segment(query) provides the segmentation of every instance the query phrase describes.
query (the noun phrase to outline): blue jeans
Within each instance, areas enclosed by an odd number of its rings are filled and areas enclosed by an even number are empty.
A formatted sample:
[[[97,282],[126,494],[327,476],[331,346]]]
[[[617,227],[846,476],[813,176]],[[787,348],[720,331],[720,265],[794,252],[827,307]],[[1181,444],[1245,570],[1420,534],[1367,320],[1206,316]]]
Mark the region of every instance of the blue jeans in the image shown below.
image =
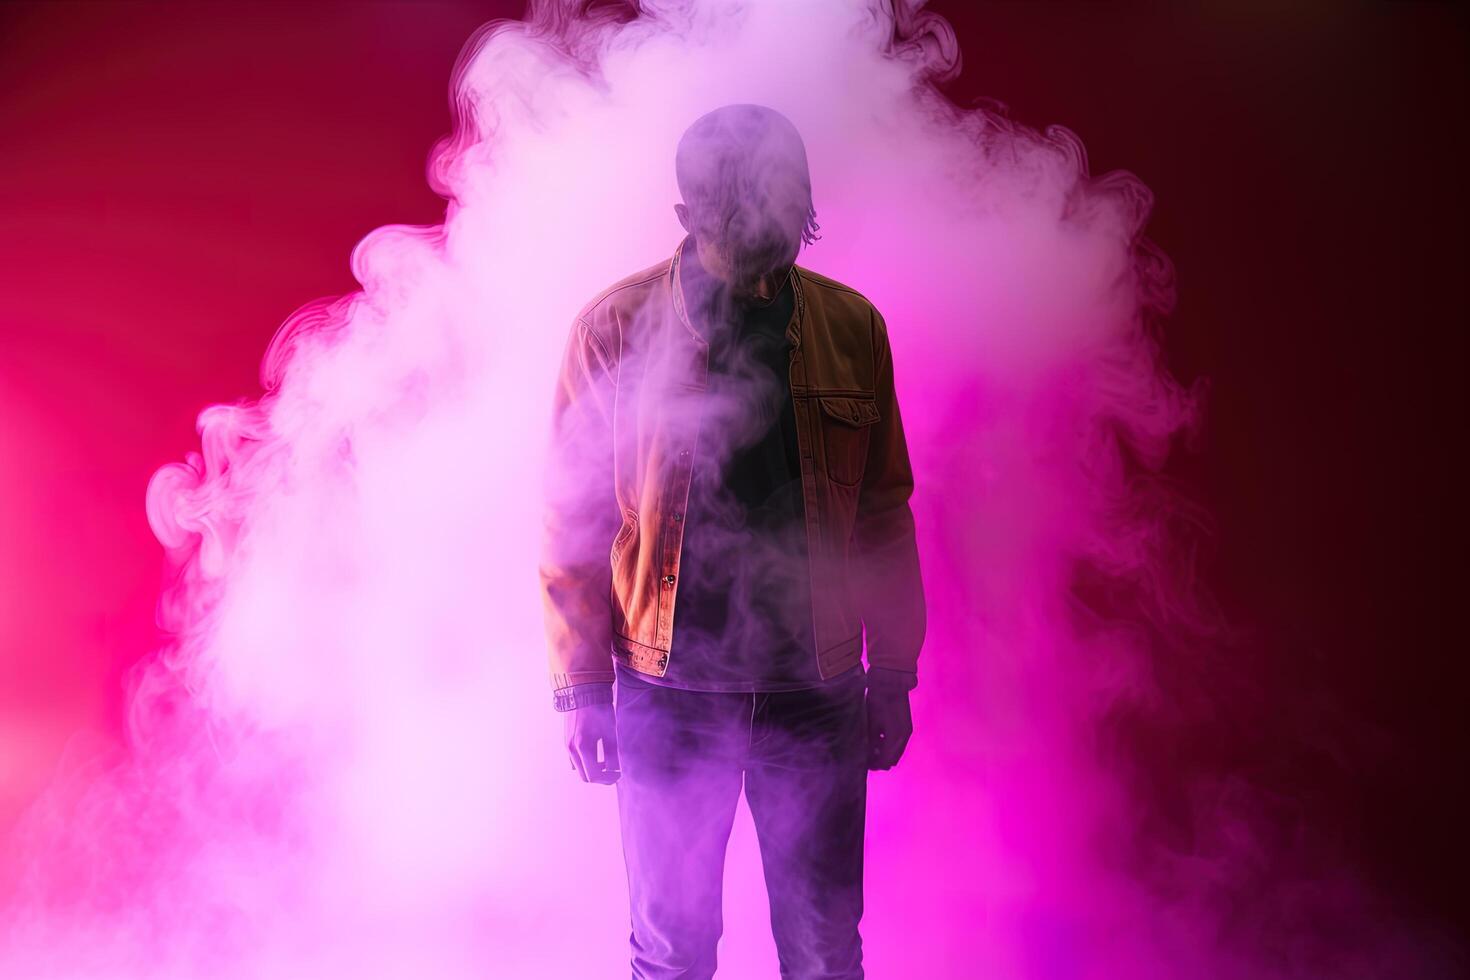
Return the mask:
[[[632,974],[635,980],[712,977],[716,967],[716,944],[722,932],[721,892],[725,852],[742,784],[757,832],[782,978],[789,980],[847,980],[863,977],[859,923],[863,906],[862,873],[866,788],[865,676],[860,665],[822,687],[781,693],[706,693],[663,687],[642,680],[625,668],[618,669],[616,719],[621,776],[616,785],[632,917]]]

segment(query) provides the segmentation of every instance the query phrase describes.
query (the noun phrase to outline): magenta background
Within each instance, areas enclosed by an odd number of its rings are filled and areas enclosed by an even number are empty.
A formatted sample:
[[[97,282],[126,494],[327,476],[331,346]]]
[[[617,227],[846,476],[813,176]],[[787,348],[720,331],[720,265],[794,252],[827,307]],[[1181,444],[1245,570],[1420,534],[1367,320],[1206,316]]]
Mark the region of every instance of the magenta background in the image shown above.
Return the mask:
[[[1465,269],[1464,135],[1449,122],[1464,112],[1466,21],[1447,7],[1147,12],[1084,3],[937,5],[958,29],[967,64],[954,98],[999,97],[1026,123],[1063,122],[1086,142],[1094,173],[1127,166],[1158,196],[1150,234],[1178,265],[1180,304],[1166,338],[1176,374],[1212,380],[1201,455],[1180,465],[1180,475],[1200,488],[1219,521],[1214,584],[1233,620],[1255,634],[1228,680],[1182,675],[1167,684],[1201,709],[1186,737],[1136,745],[1158,834],[1170,833],[1180,774],[1192,768],[1241,773],[1275,790],[1406,912],[1462,923],[1463,835],[1463,642],[1451,631],[1460,538],[1448,515],[1462,494],[1449,476],[1463,309],[1451,292]],[[204,404],[256,396],[258,360],[278,322],[309,297],[354,289],[346,257],[361,235],[384,222],[435,223],[444,207],[423,182],[423,158],[448,125],[448,67],[469,33],[489,17],[518,14],[519,4],[218,5],[10,5],[0,12],[0,679],[0,834],[40,788],[67,737],[80,727],[120,728],[121,671],[150,648],[161,556],[143,515],[143,488],[154,469],[198,446],[193,417]]]

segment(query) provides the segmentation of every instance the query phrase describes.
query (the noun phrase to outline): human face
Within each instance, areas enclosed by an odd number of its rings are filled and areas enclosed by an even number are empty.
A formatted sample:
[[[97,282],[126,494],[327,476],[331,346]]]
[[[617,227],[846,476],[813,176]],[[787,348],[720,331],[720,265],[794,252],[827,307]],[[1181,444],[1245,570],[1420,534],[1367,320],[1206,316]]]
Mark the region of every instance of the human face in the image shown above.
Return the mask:
[[[797,215],[793,207],[774,214],[770,209],[743,203],[720,211],[696,212],[681,204],[676,206],[681,222],[694,239],[700,263],[709,274],[727,284],[736,296],[768,298],[779,285],[777,277],[794,263],[801,246],[801,231],[806,219],[805,208]]]

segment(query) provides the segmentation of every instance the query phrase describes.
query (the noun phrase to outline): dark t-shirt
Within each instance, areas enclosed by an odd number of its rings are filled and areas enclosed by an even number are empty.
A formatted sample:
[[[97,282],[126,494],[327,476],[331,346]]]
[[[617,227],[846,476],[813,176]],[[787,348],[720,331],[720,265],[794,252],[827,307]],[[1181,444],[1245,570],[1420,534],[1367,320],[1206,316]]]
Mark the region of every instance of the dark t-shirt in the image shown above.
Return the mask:
[[[795,309],[791,283],[785,280],[769,306],[753,306],[734,301],[700,269],[691,248],[682,269],[689,314],[709,344],[709,381],[694,459],[668,668],[663,678],[641,677],[644,681],[693,690],[738,692],[795,690],[822,685],[814,648],[804,504],[794,414],[789,384],[790,342],[785,335]]]

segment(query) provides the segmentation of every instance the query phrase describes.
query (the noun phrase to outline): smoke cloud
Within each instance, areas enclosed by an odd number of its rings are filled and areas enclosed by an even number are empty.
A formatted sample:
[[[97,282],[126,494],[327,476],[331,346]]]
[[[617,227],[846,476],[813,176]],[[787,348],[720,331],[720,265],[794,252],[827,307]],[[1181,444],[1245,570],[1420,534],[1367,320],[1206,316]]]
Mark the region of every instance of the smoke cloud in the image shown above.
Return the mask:
[[[534,2],[525,22],[490,23],[468,42],[452,78],[456,128],[431,154],[428,179],[449,203],[440,227],[382,226],[351,255],[360,292],[306,306],[283,325],[263,358],[261,399],[202,412],[200,452],[159,469],[148,489],[148,516],[173,569],[158,612],[174,638],[129,677],[129,745],[118,751],[79,742],[15,836],[28,872],[8,909],[0,974],[31,977],[568,977],[624,972],[628,906],[613,791],[580,783],[568,769],[548,690],[537,568],[549,406],[568,326],[583,303],[626,274],[667,259],[680,239],[674,150],[684,129],[714,106],[749,102],[776,108],[804,139],[821,235],[796,261],[862,291],[886,317],[917,486],[914,498],[930,613],[911,747],[899,768],[870,779],[865,949],[872,976],[1123,977],[1424,976],[1432,964],[1368,931],[1331,933],[1328,924],[1367,925],[1377,913],[1348,880],[1277,874],[1291,847],[1259,838],[1250,787],[1199,785],[1189,842],[1164,844],[1150,834],[1114,726],[1122,714],[1168,724],[1185,712],[1154,679],[1161,661],[1216,656],[1222,632],[1193,567],[1204,518],[1160,473],[1200,417],[1200,391],[1181,387],[1162,364],[1157,333],[1174,300],[1171,263],[1142,236],[1152,196],[1130,173],[1090,174],[1079,138],[1058,126],[1039,133],[986,108],[958,109],[935,89],[960,57],[948,24],[912,5],[860,0],[657,2],[613,8]],[[728,861],[723,969],[730,976],[775,975],[757,853],[744,817]]]

